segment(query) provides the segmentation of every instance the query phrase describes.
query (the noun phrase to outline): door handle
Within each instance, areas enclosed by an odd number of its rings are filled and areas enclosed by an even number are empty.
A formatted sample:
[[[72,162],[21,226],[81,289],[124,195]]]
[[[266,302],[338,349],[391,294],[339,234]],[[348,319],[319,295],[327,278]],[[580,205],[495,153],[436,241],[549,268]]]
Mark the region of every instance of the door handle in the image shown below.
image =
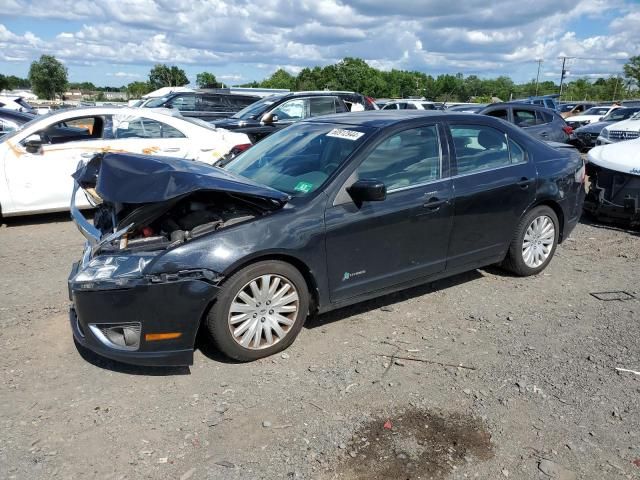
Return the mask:
[[[439,199],[436,197],[431,197],[427,202],[423,204],[423,207],[432,212],[438,211],[441,207],[441,206],[449,203],[449,199]]]
[[[544,131],[540,133],[541,136],[546,137],[548,136],[548,132]]]
[[[163,152],[178,152],[179,150],[179,148],[173,147],[169,148],[162,149]]]
[[[526,190],[528,189],[531,182],[527,177],[522,177],[518,183],[517,181],[517,184],[521,189]]]

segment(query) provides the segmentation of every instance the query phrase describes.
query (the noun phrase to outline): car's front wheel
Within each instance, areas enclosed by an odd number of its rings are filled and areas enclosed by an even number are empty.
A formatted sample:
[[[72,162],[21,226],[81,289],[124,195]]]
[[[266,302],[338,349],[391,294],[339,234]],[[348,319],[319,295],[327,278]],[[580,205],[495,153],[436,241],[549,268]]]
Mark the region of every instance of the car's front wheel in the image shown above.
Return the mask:
[[[506,258],[502,264],[505,268],[520,276],[527,276],[536,274],[544,270],[551,260],[555,252],[559,236],[559,224],[557,216],[549,206],[537,206],[524,215],[514,233]]]
[[[214,342],[221,352],[234,359],[241,361],[249,361],[268,356],[287,348],[295,339],[301,329],[308,314],[309,306],[309,294],[305,280],[299,271],[290,264],[279,261],[264,261],[253,264],[242,269],[229,278],[222,286],[215,303],[209,313],[206,324]]]

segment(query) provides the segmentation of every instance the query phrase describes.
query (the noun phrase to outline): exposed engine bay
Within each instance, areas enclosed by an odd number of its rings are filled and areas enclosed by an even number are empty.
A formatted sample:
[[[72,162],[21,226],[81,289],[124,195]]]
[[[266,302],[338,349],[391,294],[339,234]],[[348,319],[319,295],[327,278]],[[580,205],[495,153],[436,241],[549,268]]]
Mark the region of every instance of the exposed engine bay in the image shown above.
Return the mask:
[[[602,167],[592,163],[588,163],[587,168],[590,184],[584,204],[584,209],[602,221],[622,221],[632,227],[640,226],[640,176],[621,172]]]
[[[152,250],[168,248],[230,226],[250,220],[265,214],[268,210],[256,202],[224,192],[213,192],[201,191],[158,204],[133,205],[124,204],[113,206],[99,205],[94,217],[94,225],[105,234],[127,229],[122,235],[103,245],[100,250],[104,252],[127,250]]]

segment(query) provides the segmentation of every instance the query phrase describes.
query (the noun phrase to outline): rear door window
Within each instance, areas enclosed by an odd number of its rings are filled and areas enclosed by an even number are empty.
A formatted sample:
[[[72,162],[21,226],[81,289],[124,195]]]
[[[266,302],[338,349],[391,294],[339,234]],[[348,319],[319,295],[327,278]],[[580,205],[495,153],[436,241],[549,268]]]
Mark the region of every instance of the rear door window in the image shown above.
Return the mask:
[[[549,113],[550,112],[537,111],[536,114],[536,121],[538,125],[540,125],[550,123],[553,121],[553,114]]]
[[[337,99],[334,97],[311,97],[309,99],[310,117],[314,117],[319,116],[336,113],[336,105]]]
[[[228,110],[223,98],[219,95],[215,95],[206,94],[197,97],[195,108],[198,111],[215,112]]]
[[[115,139],[138,138],[150,139],[171,138],[185,138],[185,135],[175,128],[165,123],[152,119],[141,117],[124,117],[122,118],[114,117],[113,122],[113,136]]]
[[[497,109],[487,113],[487,115],[494,117],[499,118],[503,120],[508,121],[508,110],[506,109]]]
[[[407,103],[406,105],[406,109],[408,109],[417,110],[417,109],[416,105],[411,103]]]
[[[508,166],[512,163],[509,149],[507,135],[503,132],[488,126],[476,125],[451,125],[450,129],[454,144],[456,157],[457,171],[459,175],[466,174]]]
[[[514,124],[520,127],[529,127],[537,125],[538,123],[535,110],[524,109],[520,108],[513,108],[513,114]]]

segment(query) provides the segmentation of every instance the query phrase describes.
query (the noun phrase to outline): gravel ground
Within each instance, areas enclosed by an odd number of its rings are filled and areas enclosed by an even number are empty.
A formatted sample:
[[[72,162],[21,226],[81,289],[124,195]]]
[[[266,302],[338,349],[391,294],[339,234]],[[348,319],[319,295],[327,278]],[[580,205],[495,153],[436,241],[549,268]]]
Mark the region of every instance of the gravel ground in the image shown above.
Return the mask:
[[[495,268],[474,271],[311,319],[292,347],[284,353],[249,364],[227,363],[201,339],[193,367],[170,369],[135,368],[99,359],[74,347],[67,319],[66,278],[71,263],[81,252],[82,238],[65,214],[11,221],[0,229],[0,477],[23,479],[75,478],[80,479],[323,479],[597,479],[640,478],[640,375],[617,371],[616,367],[640,370],[639,233],[581,223],[542,276],[516,279]],[[639,298],[605,301],[592,297],[591,292],[624,291]]]

